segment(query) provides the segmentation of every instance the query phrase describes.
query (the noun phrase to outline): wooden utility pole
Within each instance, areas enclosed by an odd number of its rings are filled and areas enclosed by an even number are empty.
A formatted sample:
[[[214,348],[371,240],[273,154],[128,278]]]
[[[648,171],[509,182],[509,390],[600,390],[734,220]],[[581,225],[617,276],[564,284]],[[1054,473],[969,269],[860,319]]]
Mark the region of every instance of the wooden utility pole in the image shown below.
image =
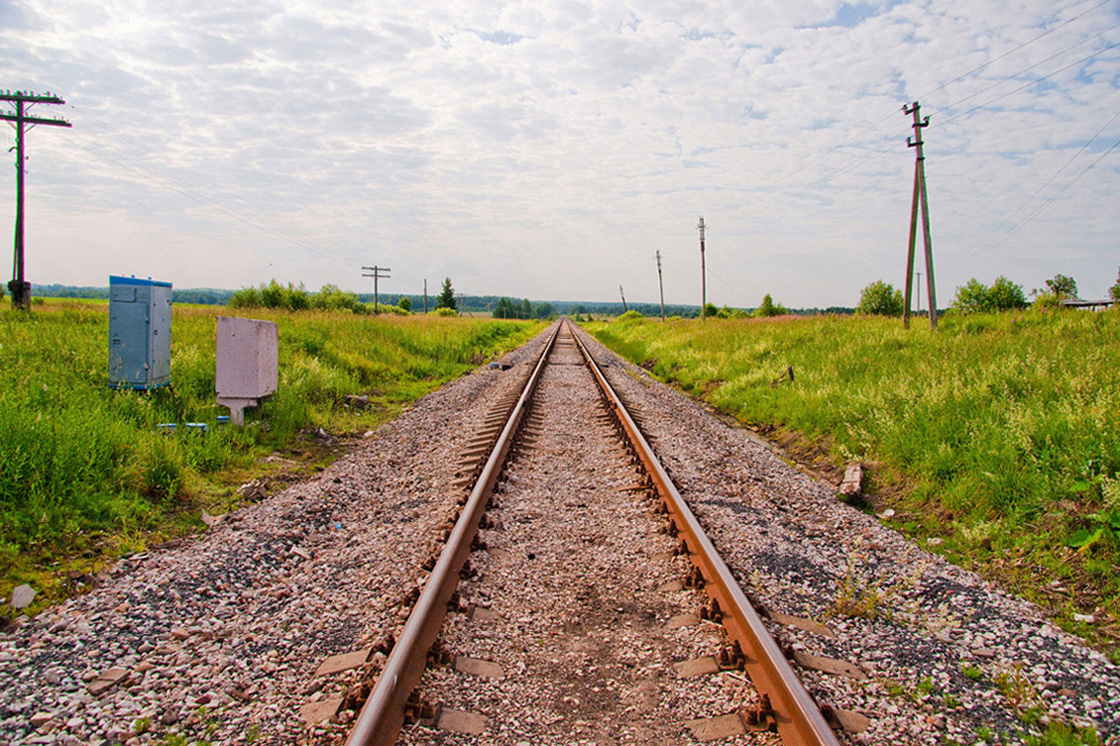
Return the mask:
[[[622,285],[619,286],[621,300],[622,300],[623,309],[623,313],[627,313],[627,305],[625,299]]]
[[[369,271],[363,274],[364,277],[372,277],[374,282],[374,292],[375,298],[374,313],[378,314],[379,310],[378,279],[389,279],[389,274],[381,274],[390,272],[391,268],[380,267],[376,266],[363,266],[362,269]]]
[[[424,284],[424,313],[427,314],[428,312],[428,298],[427,281],[425,277]]]
[[[661,311],[661,315],[663,323],[666,321],[665,314],[663,290],[662,274],[661,259],[659,249],[656,254],[658,274]]]
[[[15,103],[16,109],[15,113],[0,111],[0,120],[13,122],[16,133],[16,207],[13,266],[13,278],[8,284],[12,297],[13,308],[30,309],[30,284],[25,278],[24,243],[24,165],[26,158],[25,153],[24,136],[26,132],[38,124],[53,126],[71,127],[70,123],[60,119],[49,119],[27,116],[26,111],[32,106],[38,103],[53,104],[65,104],[64,100],[50,94],[38,95],[28,92],[17,91],[13,93],[6,90],[0,93],[0,101]]]
[[[700,234],[701,267],[702,271],[702,298],[701,313],[702,323],[706,321],[706,278],[705,255],[705,224],[703,216],[700,216],[698,227]]]
[[[919,208],[921,213],[926,266],[927,292],[929,303],[930,330],[936,330],[937,316],[933,261],[928,202],[924,165],[922,129],[928,126],[930,117],[920,118],[920,103],[915,101],[912,105],[903,106],[904,114],[913,116],[914,136],[908,138],[908,147],[916,147],[916,159],[908,251],[904,305],[904,328],[909,328],[917,227]]]

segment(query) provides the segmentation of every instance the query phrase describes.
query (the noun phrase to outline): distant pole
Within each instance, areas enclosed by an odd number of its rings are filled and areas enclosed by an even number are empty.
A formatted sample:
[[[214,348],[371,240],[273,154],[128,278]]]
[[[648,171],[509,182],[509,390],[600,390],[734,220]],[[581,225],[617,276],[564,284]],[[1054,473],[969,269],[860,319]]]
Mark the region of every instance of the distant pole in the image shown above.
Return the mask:
[[[374,282],[374,292],[375,298],[374,311],[375,315],[379,313],[378,279],[387,279],[391,276],[381,273],[388,273],[392,269],[384,267],[380,267],[376,266],[363,266],[362,269],[368,271],[361,276],[368,277],[372,277]]]
[[[425,277],[424,284],[424,313],[427,314],[428,312],[428,296],[427,281]]]
[[[622,300],[623,309],[623,313],[627,313],[627,307],[625,299],[622,285],[619,286],[621,300]]]
[[[16,112],[0,112],[0,120],[11,121],[16,132],[16,209],[14,239],[13,279],[7,284],[12,294],[12,307],[26,310],[30,308],[30,284],[25,279],[24,244],[24,165],[26,159],[24,142],[25,132],[37,124],[56,126],[71,127],[70,123],[59,119],[47,119],[27,116],[25,111],[36,103],[57,104],[65,104],[64,100],[50,94],[42,95],[19,91],[14,92],[4,91],[0,96],[0,101],[15,102]]]
[[[665,323],[665,314],[663,290],[662,274],[661,259],[659,249],[656,253],[657,264],[659,283],[659,287],[661,310],[661,315],[663,323]]]
[[[920,103],[915,101],[912,105],[903,106],[903,113],[913,116],[914,136],[908,138],[908,147],[916,148],[915,172],[907,264],[906,289],[904,304],[904,328],[909,328],[911,289],[913,276],[918,214],[920,208],[926,266],[927,294],[929,302],[930,330],[936,330],[937,324],[936,299],[928,200],[924,167],[924,158],[922,129],[929,125],[929,117],[920,118]]]
[[[700,234],[701,267],[702,271],[702,299],[701,312],[702,324],[706,319],[706,278],[705,255],[705,224],[703,216],[700,216],[698,227]]]

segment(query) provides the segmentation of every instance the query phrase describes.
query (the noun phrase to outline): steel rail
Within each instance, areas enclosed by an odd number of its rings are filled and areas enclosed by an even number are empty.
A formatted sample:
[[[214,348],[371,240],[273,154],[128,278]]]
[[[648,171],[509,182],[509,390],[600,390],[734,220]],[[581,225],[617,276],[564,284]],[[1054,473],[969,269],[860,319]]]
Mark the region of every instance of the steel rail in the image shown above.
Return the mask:
[[[783,742],[789,746],[839,746],[836,737],[817,705],[793,669],[674,484],[631,416],[578,335],[572,334],[644,466],[679,532],[686,540],[692,562],[702,572],[707,593],[718,602],[724,625],[732,639],[738,642],[744,654],[746,671],[760,692],[769,696],[772,715]]]
[[[518,400],[514,406],[441,554],[405,624],[399,639],[394,646],[376,683],[362,708],[346,741],[347,746],[392,746],[404,724],[406,706],[411,693],[418,684],[426,666],[427,654],[437,639],[447,612],[447,606],[458,585],[460,574],[516,432],[562,324],[557,324],[546,344]]]

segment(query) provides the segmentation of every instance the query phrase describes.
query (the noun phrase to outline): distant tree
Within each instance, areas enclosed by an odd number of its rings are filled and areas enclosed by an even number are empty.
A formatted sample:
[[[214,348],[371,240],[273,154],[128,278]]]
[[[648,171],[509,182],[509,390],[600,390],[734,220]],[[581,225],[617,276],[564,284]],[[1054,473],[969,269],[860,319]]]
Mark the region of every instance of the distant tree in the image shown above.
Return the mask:
[[[499,300],[492,314],[494,318],[506,319],[515,318],[515,313],[511,300],[509,298],[503,297],[499,299]]]
[[[5,288],[3,284],[0,284],[0,300],[2,300],[5,296]]]
[[[903,311],[903,300],[901,291],[894,288],[889,284],[881,280],[877,280],[864,288],[861,292],[860,301],[856,308],[856,312],[873,315],[896,316],[901,315]]]
[[[783,315],[787,314],[788,310],[780,304],[775,304],[770,294],[766,294],[763,299],[759,307],[753,312],[753,316],[759,318]]]
[[[957,288],[956,295],[951,305],[953,309],[966,313],[976,313],[988,310],[990,302],[989,295],[989,289],[975,278],[972,278],[963,286]]]
[[[1014,283],[1003,276],[998,276],[987,293],[988,299],[988,310],[996,311],[1016,310],[1026,308],[1028,304],[1022,286]]]
[[[441,291],[436,300],[436,309],[448,309],[453,311],[457,310],[457,302],[449,276],[443,282]]]
[[[355,293],[343,291],[337,286],[332,284],[325,284],[311,299],[311,305],[318,310],[339,311],[348,310],[357,313],[364,313],[367,309]]]
[[[1071,277],[1060,274],[1056,274],[1054,278],[1046,280],[1046,284],[1050,293],[1058,299],[1063,300],[1076,299],[1078,291],[1076,281]]]
[[[518,310],[517,318],[524,319],[529,319],[533,318],[533,307],[531,303],[528,299],[523,299]]]
[[[406,313],[410,313],[412,308],[412,302],[408,296],[402,296],[399,300],[397,305],[401,309]]]
[[[1109,296],[1111,300],[1120,303],[1120,271],[1118,271],[1118,276],[1117,281],[1109,290]],[[0,297],[2,297],[2,293],[0,293]]]
[[[718,316],[718,307],[713,303],[708,303],[705,307],[705,315],[710,318]]]
[[[537,305],[535,312],[536,318],[541,319],[545,319],[551,317],[553,312],[551,303],[545,302]]]
[[[253,287],[247,287],[234,292],[227,302],[227,305],[232,308],[257,308],[262,306],[260,294],[257,288]]]

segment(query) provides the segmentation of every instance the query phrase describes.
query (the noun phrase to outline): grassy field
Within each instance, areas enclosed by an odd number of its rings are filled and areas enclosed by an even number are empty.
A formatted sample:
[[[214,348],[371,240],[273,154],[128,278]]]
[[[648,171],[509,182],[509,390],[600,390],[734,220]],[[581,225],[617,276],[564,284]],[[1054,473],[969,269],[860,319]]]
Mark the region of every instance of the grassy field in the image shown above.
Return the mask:
[[[40,592],[35,608],[58,598],[106,561],[124,552],[198,528],[203,506],[218,514],[235,506],[234,490],[241,483],[282,470],[308,473],[337,455],[339,438],[356,437],[396,415],[405,405],[499,353],[523,343],[541,328],[538,323],[410,316],[362,316],[349,313],[252,311],[251,316],[277,322],[279,329],[279,391],[259,409],[247,409],[245,428],[215,426],[215,418],[229,411],[215,404],[215,316],[232,311],[212,306],[173,306],[172,387],[151,392],[115,391],[108,387],[108,303],[104,301],[48,300],[29,315],[2,308],[0,320],[0,595],[27,581]],[[161,433],[157,424],[207,422],[209,432]],[[342,405],[347,394],[368,394],[371,406],[361,412]],[[321,428],[333,436],[334,449],[310,434]]]
[[[1120,312],[1030,311],[1018,314],[947,316],[933,335],[920,319],[907,331],[896,318],[833,317],[690,321],[627,320],[586,325],[602,342],[659,377],[790,446],[802,460],[836,464],[858,458],[872,465],[874,507],[898,511],[891,521],[951,558],[1048,607],[1063,626],[1088,636],[1119,661],[1120,566]],[[795,380],[771,384],[791,365]]]

